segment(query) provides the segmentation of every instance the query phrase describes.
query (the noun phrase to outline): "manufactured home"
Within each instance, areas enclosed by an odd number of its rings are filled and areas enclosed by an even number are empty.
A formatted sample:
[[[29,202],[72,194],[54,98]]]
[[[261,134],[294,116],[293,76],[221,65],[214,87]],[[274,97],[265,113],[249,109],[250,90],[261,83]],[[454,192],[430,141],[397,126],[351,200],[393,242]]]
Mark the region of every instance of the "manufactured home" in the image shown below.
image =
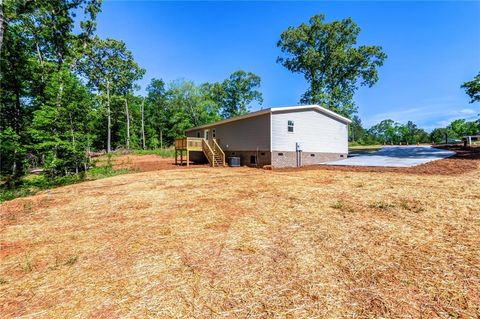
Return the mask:
[[[275,167],[294,167],[318,164],[347,157],[348,153],[348,124],[352,122],[343,116],[317,105],[298,106],[269,108],[209,124],[191,128],[185,131],[186,138],[176,139],[176,162],[179,153],[181,163],[185,163],[207,160],[213,166],[221,166],[226,164],[230,158],[240,158],[240,165],[256,166],[261,167],[268,165]]]

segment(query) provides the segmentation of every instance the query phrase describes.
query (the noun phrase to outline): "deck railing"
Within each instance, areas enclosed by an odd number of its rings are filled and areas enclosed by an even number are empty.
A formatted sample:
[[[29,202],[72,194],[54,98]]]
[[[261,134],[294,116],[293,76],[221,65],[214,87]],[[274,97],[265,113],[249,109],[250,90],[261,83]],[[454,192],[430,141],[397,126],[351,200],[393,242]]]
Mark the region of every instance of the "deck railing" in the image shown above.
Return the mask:
[[[207,158],[209,162],[212,167],[216,165],[215,164],[214,152],[207,141],[204,139],[202,139],[202,145],[203,151]]]
[[[225,155],[223,151],[219,145],[216,139],[213,139],[212,142],[212,148],[214,152],[220,156],[222,161],[222,165],[225,166]]]
[[[177,165],[177,154],[181,155],[180,156],[180,163],[183,164],[185,154],[185,159],[187,166],[189,165],[190,151],[199,151],[204,153],[208,160],[211,166],[225,166],[225,155],[223,151],[219,145],[217,140],[213,139],[207,140],[203,138],[187,137],[183,138],[177,138],[175,141],[175,162]]]
[[[201,151],[202,151],[202,138],[186,137],[182,138],[177,138],[175,141],[175,149],[180,150]]]

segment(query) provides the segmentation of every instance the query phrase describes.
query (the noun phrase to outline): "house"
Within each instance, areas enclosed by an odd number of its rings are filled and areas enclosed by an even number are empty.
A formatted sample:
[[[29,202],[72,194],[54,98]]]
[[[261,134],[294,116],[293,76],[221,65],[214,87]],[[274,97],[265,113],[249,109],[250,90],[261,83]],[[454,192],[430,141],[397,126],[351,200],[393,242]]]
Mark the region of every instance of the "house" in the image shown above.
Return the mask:
[[[206,157],[212,166],[223,165],[229,157],[239,157],[242,165],[254,166],[293,167],[318,164],[348,156],[348,124],[352,122],[343,116],[317,105],[305,105],[303,106],[277,107],[265,109],[244,115],[189,129],[185,132],[186,138],[176,140],[176,152],[180,153],[180,163],[194,161],[199,161]]]

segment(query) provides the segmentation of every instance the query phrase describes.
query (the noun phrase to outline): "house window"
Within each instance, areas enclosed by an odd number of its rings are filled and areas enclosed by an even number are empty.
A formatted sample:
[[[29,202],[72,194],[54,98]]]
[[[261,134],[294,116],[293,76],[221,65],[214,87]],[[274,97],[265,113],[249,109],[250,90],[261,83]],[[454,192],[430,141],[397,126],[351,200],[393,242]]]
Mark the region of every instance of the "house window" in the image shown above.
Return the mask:
[[[214,128],[212,131],[212,138],[216,138],[216,131]]]
[[[251,155],[250,158],[250,164],[256,165],[257,164],[256,157],[255,155]]]
[[[283,153],[278,153],[278,156],[283,156]]]
[[[265,156],[265,152],[263,152],[262,151],[261,156]]]
[[[287,128],[288,132],[294,132],[294,121],[288,120],[288,123]]]
[[[200,138],[201,134],[198,130],[197,134],[197,138]]]
[[[311,157],[315,157],[315,154],[311,153],[313,154],[310,154]]]

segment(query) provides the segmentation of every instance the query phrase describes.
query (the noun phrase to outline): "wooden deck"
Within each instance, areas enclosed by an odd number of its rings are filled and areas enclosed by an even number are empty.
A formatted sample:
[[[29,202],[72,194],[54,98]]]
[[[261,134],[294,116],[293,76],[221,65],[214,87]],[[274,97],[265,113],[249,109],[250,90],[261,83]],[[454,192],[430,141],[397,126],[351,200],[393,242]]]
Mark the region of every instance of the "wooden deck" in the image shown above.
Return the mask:
[[[192,151],[203,152],[207,158],[209,162],[212,167],[217,166],[225,166],[225,155],[223,151],[220,147],[218,143],[215,139],[207,140],[203,138],[186,137],[182,138],[175,139],[175,165],[182,165],[186,164],[186,166],[190,166],[190,152]]]

